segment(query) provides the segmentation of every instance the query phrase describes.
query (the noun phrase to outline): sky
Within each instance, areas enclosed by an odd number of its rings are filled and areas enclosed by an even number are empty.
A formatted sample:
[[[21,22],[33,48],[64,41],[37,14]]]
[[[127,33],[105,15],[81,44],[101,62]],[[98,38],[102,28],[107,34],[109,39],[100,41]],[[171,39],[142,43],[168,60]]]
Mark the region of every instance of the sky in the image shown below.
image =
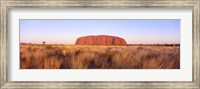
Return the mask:
[[[125,20],[33,20],[24,19],[20,20],[20,43],[24,42],[27,43],[36,43],[40,44],[44,41],[48,44],[75,44],[75,42],[78,37],[90,35],[106,35],[117,36],[125,39],[128,45],[129,44],[162,44],[166,43],[169,44],[180,43],[180,20],[176,19],[170,20],[149,20],[129,20],[131,19]]]

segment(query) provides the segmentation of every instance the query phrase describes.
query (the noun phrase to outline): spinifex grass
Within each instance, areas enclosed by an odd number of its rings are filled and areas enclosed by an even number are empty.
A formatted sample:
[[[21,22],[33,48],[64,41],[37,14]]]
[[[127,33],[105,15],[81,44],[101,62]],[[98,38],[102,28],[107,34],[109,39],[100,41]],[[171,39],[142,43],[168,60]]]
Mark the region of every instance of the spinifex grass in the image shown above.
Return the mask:
[[[50,45],[28,44],[21,44],[20,47],[20,68],[23,69],[179,69],[180,67],[180,47],[178,46],[147,46],[141,45],[143,46],[137,45],[128,46],[124,45],[122,46],[110,45],[105,46],[80,45]]]

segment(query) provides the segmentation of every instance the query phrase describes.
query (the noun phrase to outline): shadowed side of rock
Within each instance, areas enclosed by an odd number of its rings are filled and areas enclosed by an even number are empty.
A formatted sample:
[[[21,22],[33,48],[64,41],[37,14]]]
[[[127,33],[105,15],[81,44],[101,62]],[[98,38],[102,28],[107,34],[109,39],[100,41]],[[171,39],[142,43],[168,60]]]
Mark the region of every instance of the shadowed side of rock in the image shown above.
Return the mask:
[[[75,44],[78,45],[112,45],[119,44],[117,45],[122,44],[126,44],[126,41],[122,38],[114,36],[102,35],[98,35],[96,36],[88,36],[80,37],[77,39]]]

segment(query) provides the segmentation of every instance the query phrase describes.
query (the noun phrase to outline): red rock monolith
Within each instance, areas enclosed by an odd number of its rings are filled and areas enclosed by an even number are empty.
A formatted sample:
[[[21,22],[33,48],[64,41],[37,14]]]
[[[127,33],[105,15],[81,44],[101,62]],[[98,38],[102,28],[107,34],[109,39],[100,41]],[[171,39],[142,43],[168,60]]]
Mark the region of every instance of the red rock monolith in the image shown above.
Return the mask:
[[[116,45],[114,44],[121,45],[119,44],[123,45],[121,44],[127,44],[125,40],[122,38],[115,36],[103,35],[99,35],[95,36],[91,35],[92,36],[86,36],[80,37],[77,39],[75,44],[78,45]]]

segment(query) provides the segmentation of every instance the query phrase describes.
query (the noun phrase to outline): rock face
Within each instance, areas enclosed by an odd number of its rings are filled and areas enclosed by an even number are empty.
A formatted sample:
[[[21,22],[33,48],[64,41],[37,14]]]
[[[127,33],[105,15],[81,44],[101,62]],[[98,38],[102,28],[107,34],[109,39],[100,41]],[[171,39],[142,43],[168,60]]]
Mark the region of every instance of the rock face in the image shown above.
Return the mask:
[[[103,35],[91,36],[93,35],[89,36],[80,37],[77,39],[75,44],[78,45],[112,45],[119,44],[117,45],[122,44],[126,44],[126,41],[122,38],[114,36]]]

